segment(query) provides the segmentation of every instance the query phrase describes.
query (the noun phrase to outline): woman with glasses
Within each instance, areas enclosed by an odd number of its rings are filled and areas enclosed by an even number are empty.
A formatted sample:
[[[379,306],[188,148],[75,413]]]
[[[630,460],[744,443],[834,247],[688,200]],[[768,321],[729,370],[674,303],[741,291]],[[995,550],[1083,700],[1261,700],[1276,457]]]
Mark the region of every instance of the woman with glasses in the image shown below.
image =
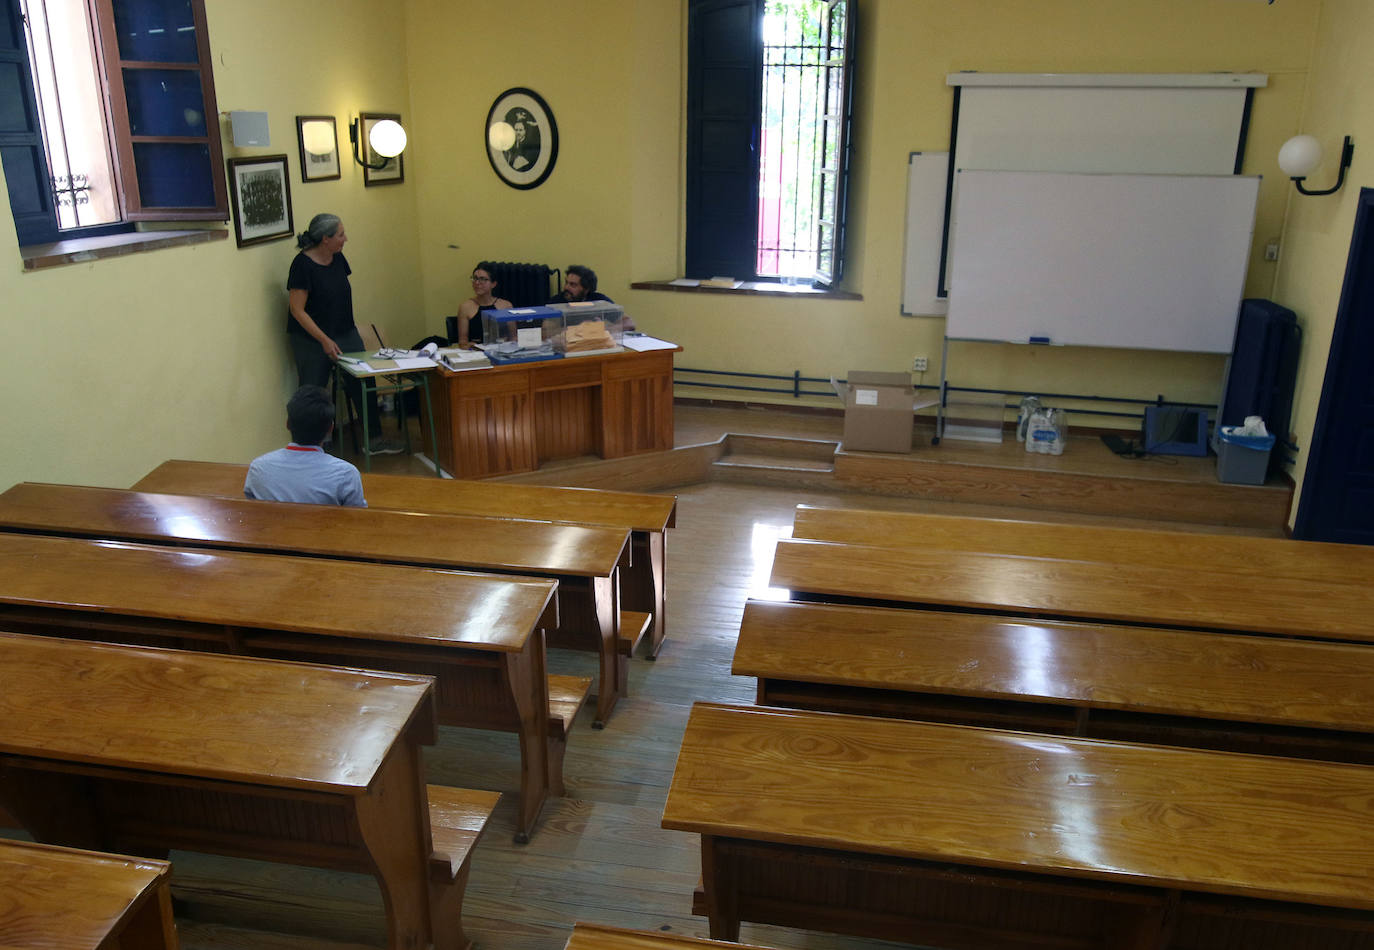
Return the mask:
[[[483,342],[483,333],[481,313],[485,309],[511,309],[511,301],[495,296],[497,285],[492,278],[492,265],[487,262],[481,262],[474,268],[471,278],[473,296],[463,301],[459,306],[457,318],[458,332],[458,345],[463,348],[471,348],[473,344]]]

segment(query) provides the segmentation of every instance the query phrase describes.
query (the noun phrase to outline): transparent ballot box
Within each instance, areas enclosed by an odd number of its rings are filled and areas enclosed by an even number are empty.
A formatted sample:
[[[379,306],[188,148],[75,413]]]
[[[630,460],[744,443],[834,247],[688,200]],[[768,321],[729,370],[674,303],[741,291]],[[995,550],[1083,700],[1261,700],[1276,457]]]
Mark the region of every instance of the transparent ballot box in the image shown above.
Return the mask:
[[[592,355],[617,352],[621,350],[625,318],[623,306],[606,301],[590,301],[586,302],[552,304],[553,308],[562,312],[564,316],[564,328],[562,333],[554,339],[555,350],[567,356]]]
[[[559,358],[562,353],[556,352],[554,342],[564,333],[564,313],[552,307],[536,306],[504,310],[484,309],[482,313],[484,342],[482,348],[492,363],[523,362]]]

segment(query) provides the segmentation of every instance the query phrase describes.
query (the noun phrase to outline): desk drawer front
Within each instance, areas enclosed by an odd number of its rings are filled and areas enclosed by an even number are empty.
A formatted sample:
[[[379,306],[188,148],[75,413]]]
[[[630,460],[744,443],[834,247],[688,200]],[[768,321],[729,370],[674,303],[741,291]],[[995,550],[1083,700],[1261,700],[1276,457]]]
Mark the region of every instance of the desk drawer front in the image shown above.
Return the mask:
[[[602,378],[601,361],[587,358],[574,358],[540,364],[537,372],[535,372],[533,386],[536,391],[599,385]]]
[[[607,381],[628,378],[663,375],[671,378],[673,365],[673,351],[658,351],[640,354],[634,356],[607,360],[605,364],[605,377]]]

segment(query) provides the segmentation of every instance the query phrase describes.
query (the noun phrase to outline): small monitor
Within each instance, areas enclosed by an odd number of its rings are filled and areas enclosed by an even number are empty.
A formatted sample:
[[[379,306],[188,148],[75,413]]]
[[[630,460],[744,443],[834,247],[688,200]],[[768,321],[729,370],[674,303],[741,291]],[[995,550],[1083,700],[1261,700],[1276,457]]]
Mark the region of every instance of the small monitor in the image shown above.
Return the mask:
[[[1206,409],[1161,405],[1146,407],[1142,430],[1142,445],[1148,454],[1207,456],[1208,415]]]

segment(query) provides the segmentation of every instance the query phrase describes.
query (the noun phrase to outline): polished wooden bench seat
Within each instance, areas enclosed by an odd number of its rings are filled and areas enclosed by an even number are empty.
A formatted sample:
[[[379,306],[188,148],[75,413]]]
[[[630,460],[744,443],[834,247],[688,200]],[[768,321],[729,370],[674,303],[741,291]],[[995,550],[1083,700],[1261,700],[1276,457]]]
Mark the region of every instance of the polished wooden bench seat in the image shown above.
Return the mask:
[[[364,493],[370,507],[428,512],[558,522],[616,528],[631,531],[632,557],[621,573],[621,602],[630,609],[653,615],[648,658],[656,658],[667,634],[666,591],[666,532],[676,525],[676,496],[591,489],[456,479],[432,479],[362,473]],[[247,469],[245,464],[167,460],[131,487],[137,491],[242,498]]]
[[[1328,640],[1374,642],[1374,627],[1367,618],[1374,599],[1367,586],[1277,576],[1214,572],[1158,565],[1127,565],[1085,561],[783,539],[777,543],[770,586],[790,590],[792,599],[977,611],[1011,617],[1034,617],[1265,634]]]
[[[1071,524],[797,505],[794,518],[793,538],[828,542],[1043,557],[1127,564],[1158,565],[1215,572],[1287,577],[1329,583],[1367,584],[1374,573],[1374,549],[1359,545],[1296,541],[1291,539],[1111,526]]]
[[[1370,947],[1374,937],[1374,771],[1368,767],[804,711],[698,705],[692,710],[664,811],[663,827],[701,835],[703,877],[698,911],[708,914],[712,937],[736,940],[741,920],[956,948],[1067,947],[1281,950]]]
[[[758,678],[757,702],[764,705],[919,719],[1090,737],[1374,764],[1374,651],[1362,645],[1080,623],[1008,620],[985,615],[819,604],[749,601],[744,612],[731,672]]]
[[[747,945],[692,937],[679,934],[626,929],[593,924],[580,921],[574,924],[573,931],[565,946],[565,950],[765,950],[755,945]]]
[[[435,676],[438,717],[442,724],[514,732],[519,740],[521,770],[516,840],[527,839],[552,788],[564,784],[551,770],[562,762],[563,710],[558,710],[559,729],[550,728],[551,708],[541,627],[554,609],[555,582],[318,559],[220,552],[0,533],[0,629],[130,643],[298,659]]]
[[[71,950],[176,950],[178,945],[168,884],[170,866],[167,862],[119,856],[20,841],[0,841],[0,948],[67,948]]]
[[[370,873],[378,882],[386,909],[390,948],[467,948],[459,916],[471,844],[499,795],[426,788],[420,749],[437,738],[431,678],[236,657],[4,634],[0,636],[0,797],[34,837],[46,843],[162,857],[172,848]]]
[[[628,557],[628,530],[452,515],[278,503],[198,496],[160,494],[85,487],[21,483],[0,494],[0,528],[50,534],[121,539],[267,553],[290,554],[552,578],[558,581],[559,624],[546,630],[549,644],[596,651],[600,664],[595,725],[605,723],[625,686],[629,667],[618,651],[619,623],[618,568]]]

